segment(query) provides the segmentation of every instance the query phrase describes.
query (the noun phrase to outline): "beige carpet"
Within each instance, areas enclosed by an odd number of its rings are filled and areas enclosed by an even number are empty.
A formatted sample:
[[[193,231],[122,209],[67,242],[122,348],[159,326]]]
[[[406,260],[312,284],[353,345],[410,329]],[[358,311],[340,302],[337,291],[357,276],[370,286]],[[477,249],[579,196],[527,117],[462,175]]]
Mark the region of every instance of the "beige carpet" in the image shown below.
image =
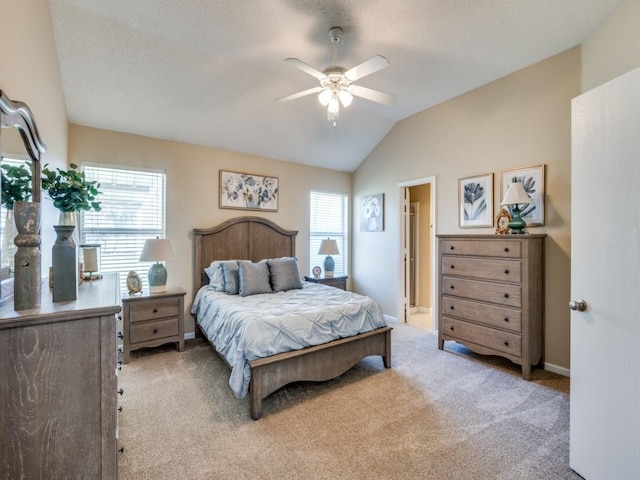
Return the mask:
[[[247,399],[237,400],[228,386],[228,369],[203,340],[188,341],[185,353],[179,353],[171,346],[139,352],[122,369],[119,384],[125,389],[120,420],[120,443],[126,450],[119,460],[119,479],[505,479],[580,479],[568,466],[569,404],[568,379],[536,369],[531,382],[521,380],[519,367],[496,357],[478,357],[457,344],[446,343],[450,351],[438,351],[435,337],[424,330],[402,324],[394,324],[392,369],[384,370],[380,357],[369,357],[338,379],[320,384],[308,383],[287,386],[263,401],[263,419],[251,421]]]

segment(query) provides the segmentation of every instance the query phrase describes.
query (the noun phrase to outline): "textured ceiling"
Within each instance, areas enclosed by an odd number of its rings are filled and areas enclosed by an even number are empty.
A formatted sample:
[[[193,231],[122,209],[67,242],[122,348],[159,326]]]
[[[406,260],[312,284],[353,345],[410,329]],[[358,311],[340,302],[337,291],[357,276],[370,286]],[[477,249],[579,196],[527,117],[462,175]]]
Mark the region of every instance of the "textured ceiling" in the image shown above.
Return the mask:
[[[582,43],[606,17],[620,0],[219,0],[49,0],[69,121],[75,124],[237,151],[276,159],[346,171],[354,171],[397,122],[420,111]],[[317,80],[283,61],[286,57],[296,57],[320,70],[333,63],[328,31],[331,26],[341,26],[345,33],[338,50],[338,63],[348,69],[379,53],[389,59],[390,66],[355,83],[396,95],[396,102],[389,107],[358,98],[342,112],[335,128],[326,120],[326,111],[313,95],[281,104],[273,99],[316,86]]]

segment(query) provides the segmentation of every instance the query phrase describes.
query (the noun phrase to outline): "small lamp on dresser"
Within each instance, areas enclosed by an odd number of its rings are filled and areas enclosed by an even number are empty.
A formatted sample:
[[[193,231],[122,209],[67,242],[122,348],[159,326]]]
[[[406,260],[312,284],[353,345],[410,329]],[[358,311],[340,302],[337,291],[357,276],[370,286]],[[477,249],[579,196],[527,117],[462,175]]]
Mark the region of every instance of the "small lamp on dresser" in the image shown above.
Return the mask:
[[[520,210],[519,205],[532,203],[533,199],[528,195],[523,186],[515,177],[509,185],[503,200],[501,203],[502,206],[508,205],[512,205],[512,217],[509,223],[510,233],[513,234],[523,234],[526,224],[525,220],[520,217]]]
[[[335,262],[331,255],[338,255],[340,254],[336,240],[327,238],[327,239],[322,240],[318,253],[320,255],[327,255],[324,261],[324,273],[325,277],[333,277],[335,268]]]
[[[169,240],[157,238],[155,239],[146,239],[139,261],[156,261],[151,267],[148,274],[149,288],[150,293],[160,293],[166,291],[167,273],[166,267],[159,262],[164,261],[171,260],[175,257]]]

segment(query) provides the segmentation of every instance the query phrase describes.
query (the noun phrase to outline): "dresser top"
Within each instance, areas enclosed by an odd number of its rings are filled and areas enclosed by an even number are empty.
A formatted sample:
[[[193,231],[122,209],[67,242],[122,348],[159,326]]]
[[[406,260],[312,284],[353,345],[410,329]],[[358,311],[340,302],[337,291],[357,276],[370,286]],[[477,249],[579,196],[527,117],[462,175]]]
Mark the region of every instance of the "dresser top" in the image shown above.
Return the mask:
[[[104,274],[104,278],[98,280],[82,282],[78,287],[78,295],[76,301],[52,302],[52,291],[48,285],[48,279],[43,279],[41,286],[41,307],[34,309],[17,311],[13,309],[13,301],[8,302],[0,310],[0,330],[10,328],[63,321],[106,315],[114,315],[121,310],[121,306],[118,274]]]
[[[518,240],[537,239],[546,238],[548,234],[506,234],[502,235],[496,234],[439,234],[435,236],[438,238],[450,238],[486,240],[486,239],[491,240]]]

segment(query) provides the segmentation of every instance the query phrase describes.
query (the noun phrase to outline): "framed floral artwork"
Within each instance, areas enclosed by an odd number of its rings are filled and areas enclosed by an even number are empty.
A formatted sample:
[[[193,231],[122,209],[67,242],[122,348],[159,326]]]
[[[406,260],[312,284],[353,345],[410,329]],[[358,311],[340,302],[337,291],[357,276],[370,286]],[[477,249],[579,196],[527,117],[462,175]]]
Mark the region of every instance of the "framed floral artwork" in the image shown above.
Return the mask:
[[[470,177],[460,178],[458,183],[459,227],[464,228],[493,227],[493,173],[489,173]]]
[[[545,164],[517,168],[501,171],[500,174],[500,184],[501,200],[505,195],[509,184],[515,179],[521,182],[528,195],[533,199],[532,204],[521,205],[520,217],[525,221],[528,226],[540,226],[544,225],[545,219]],[[512,216],[512,206],[504,206],[508,211]]]
[[[382,232],[384,229],[384,194],[380,193],[366,196],[362,199],[360,210],[360,231],[367,232]]]
[[[256,210],[265,211],[278,211],[279,186],[279,179],[276,177],[272,177],[220,170],[220,183],[219,208]]]

